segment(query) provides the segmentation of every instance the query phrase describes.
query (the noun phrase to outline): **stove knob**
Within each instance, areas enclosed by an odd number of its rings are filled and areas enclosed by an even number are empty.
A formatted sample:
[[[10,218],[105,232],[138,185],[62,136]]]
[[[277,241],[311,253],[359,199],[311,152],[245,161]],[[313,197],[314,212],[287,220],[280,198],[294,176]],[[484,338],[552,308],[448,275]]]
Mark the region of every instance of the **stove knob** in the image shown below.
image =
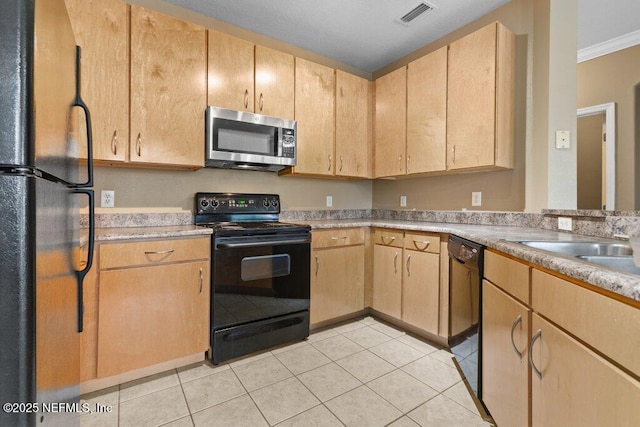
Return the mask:
[[[266,208],[270,207],[269,206],[269,200],[265,199],[263,201],[263,206]]]
[[[214,209],[218,207],[220,203],[217,199],[213,199],[211,203],[211,205]]]
[[[200,203],[203,208],[207,208],[205,207],[209,206],[209,201],[205,199],[202,199]]]
[[[277,208],[279,204],[279,203],[277,199],[275,199],[271,201],[271,206],[275,208]]]

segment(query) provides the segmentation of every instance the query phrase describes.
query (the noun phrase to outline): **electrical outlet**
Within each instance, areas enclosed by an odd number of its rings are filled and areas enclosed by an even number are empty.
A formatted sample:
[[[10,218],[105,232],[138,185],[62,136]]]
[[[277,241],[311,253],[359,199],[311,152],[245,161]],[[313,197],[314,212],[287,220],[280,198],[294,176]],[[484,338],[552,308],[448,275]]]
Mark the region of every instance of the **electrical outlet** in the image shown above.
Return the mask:
[[[101,193],[101,207],[109,207],[113,208],[115,203],[115,192],[112,190],[102,190]]]
[[[326,199],[326,207],[332,207],[333,205],[333,201],[332,196],[327,196]]]
[[[406,207],[407,205],[407,196],[403,195],[401,196],[400,197],[400,207]]]
[[[474,206],[481,206],[482,204],[482,192],[472,192],[472,198],[471,205]]]
[[[561,230],[568,231],[572,231],[572,218],[568,217],[558,217],[558,229]]]

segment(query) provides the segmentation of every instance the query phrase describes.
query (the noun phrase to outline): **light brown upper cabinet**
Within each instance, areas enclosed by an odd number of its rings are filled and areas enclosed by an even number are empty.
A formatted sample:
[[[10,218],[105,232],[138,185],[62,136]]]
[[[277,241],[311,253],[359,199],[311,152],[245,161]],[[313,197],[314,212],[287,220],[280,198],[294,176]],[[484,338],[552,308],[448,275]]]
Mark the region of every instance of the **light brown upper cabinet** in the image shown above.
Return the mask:
[[[336,69],[336,92],[335,96],[336,108],[335,131],[335,175],[340,176],[366,178],[371,177],[371,156],[372,152],[371,135],[372,116],[371,115],[370,100],[372,93],[372,84],[368,80]]]
[[[407,113],[406,94],[407,84],[406,67],[402,67],[376,80],[375,129],[375,177],[382,177],[405,175],[406,143],[406,117]]]
[[[298,144],[297,161],[294,172],[318,175],[334,175],[335,111],[335,71],[328,67],[302,59],[296,57],[295,78],[295,119],[297,123],[297,140]]]
[[[128,35],[129,31],[128,4],[121,0],[65,0],[71,21],[77,44],[81,46],[81,94],[91,113],[93,133],[93,156],[96,161],[123,162],[127,160],[129,135],[129,56]],[[86,158],[86,144],[80,144],[80,157]]]
[[[294,119],[294,58],[292,55],[261,46],[255,45],[255,88],[254,111],[255,113],[288,119]]]
[[[197,168],[204,166],[204,113],[206,105],[206,30],[202,27],[136,6],[131,6],[131,115],[130,162]]]
[[[513,168],[513,111],[515,40],[514,34],[501,24],[496,22],[485,27],[454,42],[449,45],[448,60],[447,153],[447,169],[452,170],[464,169],[487,170],[485,169]]]
[[[446,46],[408,64],[407,71],[407,137],[406,148],[407,152],[406,169],[406,174],[416,174],[442,171],[446,170],[446,158],[447,124],[446,120],[447,98],[447,48]]]
[[[208,31],[208,105],[235,110],[253,112],[254,102],[254,43],[211,30]]]

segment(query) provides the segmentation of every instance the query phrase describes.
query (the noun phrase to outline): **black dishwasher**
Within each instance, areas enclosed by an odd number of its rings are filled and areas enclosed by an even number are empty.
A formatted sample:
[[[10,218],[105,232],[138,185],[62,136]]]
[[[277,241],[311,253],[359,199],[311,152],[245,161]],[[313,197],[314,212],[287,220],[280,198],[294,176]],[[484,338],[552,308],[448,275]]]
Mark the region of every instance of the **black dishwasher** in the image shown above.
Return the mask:
[[[480,402],[482,394],[481,367],[482,358],[481,345],[481,308],[482,304],[481,285],[483,274],[483,246],[479,244],[451,234],[448,240],[449,266],[449,345],[468,383]]]

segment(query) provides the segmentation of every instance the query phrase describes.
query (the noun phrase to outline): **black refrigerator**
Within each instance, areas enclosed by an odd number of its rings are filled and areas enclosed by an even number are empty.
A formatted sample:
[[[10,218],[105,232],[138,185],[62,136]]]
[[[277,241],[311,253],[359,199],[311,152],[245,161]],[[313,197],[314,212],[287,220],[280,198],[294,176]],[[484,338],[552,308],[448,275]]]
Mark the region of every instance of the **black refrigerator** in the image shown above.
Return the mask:
[[[82,329],[82,281],[91,264],[93,249],[93,207],[90,113],[80,98],[80,50],[76,45],[64,0],[1,0],[0,5],[0,404],[0,426],[67,425],[79,424],[80,407],[75,405],[79,400],[80,336]],[[79,209],[89,205],[90,230],[80,230]],[[89,153],[82,162],[79,158],[79,152]]]

